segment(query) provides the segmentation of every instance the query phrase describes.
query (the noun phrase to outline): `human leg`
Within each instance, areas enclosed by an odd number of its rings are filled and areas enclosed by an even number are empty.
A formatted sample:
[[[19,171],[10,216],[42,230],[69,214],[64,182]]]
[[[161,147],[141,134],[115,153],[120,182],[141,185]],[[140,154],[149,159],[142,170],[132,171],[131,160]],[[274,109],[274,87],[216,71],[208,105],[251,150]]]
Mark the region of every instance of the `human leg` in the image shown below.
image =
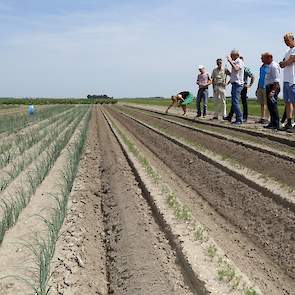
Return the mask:
[[[294,89],[294,93],[292,93],[292,87],[288,82],[284,82],[283,94],[286,108],[286,111],[287,123],[284,128],[287,129],[293,128],[292,127],[292,122],[293,104],[293,98],[295,102],[295,87]]]
[[[226,115],[226,103],[225,88],[221,88],[219,89],[220,93],[220,106],[222,113],[223,117],[227,116]]]
[[[166,113],[168,113],[169,109],[178,102],[177,101],[177,100],[173,98],[171,98],[172,102],[171,103],[167,108],[165,112]]]
[[[246,121],[248,117],[248,107],[247,98],[248,100],[247,93],[247,88],[248,87],[244,86],[241,92],[241,97],[243,108],[243,120]]]
[[[207,111],[208,95],[208,89],[204,89],[203,94],[203,115],[204,117],[207,115]]]
[[[202,93],[201,89],[199,89],[197,94],[196,103],[197,112],[197,116],[201,116],[201,103]]]
[[[218,118],[219,112],[219,94],[217,86],[215,86],[214,91],[214,95],[213,93],[215,103],[215,107],[214,118]]]
[[[232,102],[233,112],[235,113],[236,117],[236,122],[238,123],[242,123],[242,114],[240,108],[240,103],[239,101],[242,89],[243,89],[243,86],[238,84],[239,83],[232,83],[232,92],[231,90]]]

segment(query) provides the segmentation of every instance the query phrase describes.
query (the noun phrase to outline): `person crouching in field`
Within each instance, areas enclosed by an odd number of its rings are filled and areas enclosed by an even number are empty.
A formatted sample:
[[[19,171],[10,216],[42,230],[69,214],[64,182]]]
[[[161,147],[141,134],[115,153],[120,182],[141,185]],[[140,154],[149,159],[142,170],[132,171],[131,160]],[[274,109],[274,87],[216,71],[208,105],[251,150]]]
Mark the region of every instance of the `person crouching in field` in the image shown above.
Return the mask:
[[[280,91],[280,68],[278,64],[274,61],[273,62],[273,57],[271,53],[266,53],[264,54],[265,58],[265,62],[269,67],[268,71],[265,77],[266,93],[268,109],[270,114],[270,123],[267,125],[263,127],[269,129],[274,129],[278,130],[280,128],[280,124],[278,108],[277,102],[278,98],[278,95]]]
[[[183,116],[186,116],[187,114],[187,105],[188,105],[193,102],[193,95],[188,91],[182,91],[176,95],[171,97],[172,102],[171,103],[168,107],[165,113],[167,114],[169,110],[172,106],[175,106],[182,107],[183,112]]]

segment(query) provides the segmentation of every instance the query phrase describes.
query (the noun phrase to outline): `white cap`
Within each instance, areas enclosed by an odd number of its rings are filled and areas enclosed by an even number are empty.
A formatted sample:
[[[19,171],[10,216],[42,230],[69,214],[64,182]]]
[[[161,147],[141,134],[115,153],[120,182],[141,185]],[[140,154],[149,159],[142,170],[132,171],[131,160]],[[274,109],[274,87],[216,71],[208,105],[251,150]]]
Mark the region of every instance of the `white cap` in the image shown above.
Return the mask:
[[[199,65],[198,68],[199,69],[201,69],[206,68],[202,65]]]

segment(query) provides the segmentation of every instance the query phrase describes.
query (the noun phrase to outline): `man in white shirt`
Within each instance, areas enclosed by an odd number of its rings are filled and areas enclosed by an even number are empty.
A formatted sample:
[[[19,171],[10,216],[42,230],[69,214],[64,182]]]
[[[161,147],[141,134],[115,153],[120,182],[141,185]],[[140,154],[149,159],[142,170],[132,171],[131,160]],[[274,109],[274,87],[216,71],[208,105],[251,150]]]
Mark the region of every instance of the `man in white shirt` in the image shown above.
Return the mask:
[[[264,56],[265,64],[269,65],[268,66],[268,71],[265,77],[266,94],[267,100],[267,104],[270,115],[270,123],[266,126],[264,126],[264,128],[277,130],[280,128],[280,124],[278,108],[277,104],[278,96],[278,95],[280,91],[280,69],[279,64],[274,61],[273,62],[273,57],[271,53],[265,53]]]
[[[292,122],[293,112],[295,112],[295,42],[293,33],[287,33],[284,37],[285,44],[290,48],[285,55],[284,60],[279,63],[280,67],[284,69],[284,77],[283,82],[284,80],[283,91],[284,99],[286,107],[287,123],[284,128],[286,130],[289,132],[295,133],[295,128],[292,128]]]
[[[243,61],[239,58],[240,55],[238,50],[232,50],[230,54],[227,58],[228,62],[230,63],[232,68],[231,71],[227,70],[227,74],[231,75],[230,76],[230,83],[232,84],[231,95],[231,99],[233,111],[234,112],[236,116],[236,121],[232,123],[235,125],[241,125],[242,123],[242,113],[240,108],[240,104],[239,99],[240,101],[241,91],[243,90],[244,84],[244,65]],[[225,117],[226,120],[229,120],[228,117]]]

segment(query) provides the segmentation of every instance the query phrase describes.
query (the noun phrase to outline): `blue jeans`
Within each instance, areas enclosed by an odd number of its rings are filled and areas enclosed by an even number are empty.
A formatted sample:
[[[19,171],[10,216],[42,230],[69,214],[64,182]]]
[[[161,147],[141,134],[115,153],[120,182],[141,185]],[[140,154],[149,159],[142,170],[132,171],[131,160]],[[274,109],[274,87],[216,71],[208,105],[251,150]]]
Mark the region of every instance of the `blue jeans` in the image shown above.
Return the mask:
[[[233,111],[235,113],[236,117],[236,122],[238,122],[242,123],[242,113],[240,109],[240,104],[239,99],[240,101],[241,92],[243,89],[243,85],[237,84],[239,83],[233,82],[235,83],[232,83],[231,95],[231,99]]]
[[[207,112],[208,93],[208,88],[199,88],[197,95],[196,104],[197,102],[197,114],[200,115],[201,115],[201,101],[203,97],[203,116],[205,116]]]

